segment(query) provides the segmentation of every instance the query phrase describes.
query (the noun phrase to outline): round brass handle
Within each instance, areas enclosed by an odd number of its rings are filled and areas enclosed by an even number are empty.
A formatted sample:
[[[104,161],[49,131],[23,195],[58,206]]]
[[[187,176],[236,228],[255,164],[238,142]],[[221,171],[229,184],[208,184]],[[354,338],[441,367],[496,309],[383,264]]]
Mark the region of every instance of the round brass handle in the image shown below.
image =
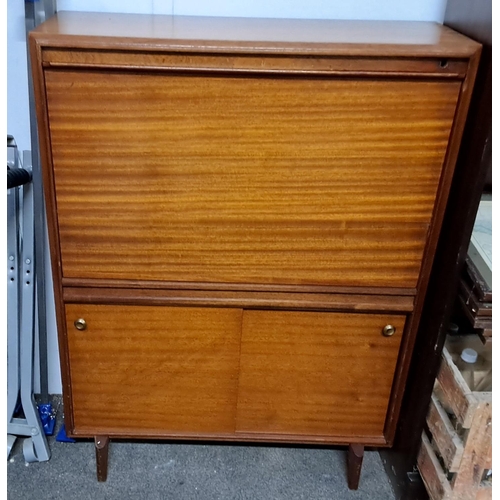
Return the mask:
[[[396,329],[394,326],[390,325],[386,325],[383,329],[382,332],[384,336],[388,337],[394,335],[396,331]]]
[[[80,319],[75,320],[74,325],[76,329],[81,331],[86,330],[87,326],[87,325],[86,321],[82,318],[78,318]]]

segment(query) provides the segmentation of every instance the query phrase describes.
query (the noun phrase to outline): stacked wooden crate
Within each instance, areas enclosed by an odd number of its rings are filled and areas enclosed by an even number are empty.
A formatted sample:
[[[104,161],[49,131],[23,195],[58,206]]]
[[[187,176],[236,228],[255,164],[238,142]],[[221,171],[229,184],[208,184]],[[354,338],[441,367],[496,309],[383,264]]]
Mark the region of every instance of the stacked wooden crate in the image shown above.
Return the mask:
[[[461,349],[463,344],[448,344],[443,350],[441,367],[436,383],[427,419],[428,428],[422,435],[422,444],[418,459],[418,466],[431,500],[484,500],[492,498],[492,391],[472,391],[453,359],[452,354],[454,349]],[[491,385],[491,357],[475,368],[476,380],[488,380]]]
[[[472,247],[466,260],[460,282],[458,296],[458,301],[465,316],[471,328],[475,330],[485,344],[492,341],[492,291],[489,281],[491,278],[491,270],[487,268],[483,265],[483,272],[477,268],[482,263],[476,250]]]
[[[471,237],[457,292],[457,304],[462,316],[462,329],[466,329],[477,333],[485,344],[492,342],[492,200],[491,194],[483,193],[477,212],[473,231]]]

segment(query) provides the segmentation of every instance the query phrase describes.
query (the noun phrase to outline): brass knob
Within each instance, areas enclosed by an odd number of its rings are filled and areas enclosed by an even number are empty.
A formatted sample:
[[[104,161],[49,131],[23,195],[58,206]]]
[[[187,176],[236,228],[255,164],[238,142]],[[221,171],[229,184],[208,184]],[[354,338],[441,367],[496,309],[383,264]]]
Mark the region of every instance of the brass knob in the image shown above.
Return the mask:
[[[80,319],[75,320],[74,325],[76,329],[82,331],[87,329],[87,325],[86,321],[82,318],[78,318]]]
[[[396,330],[397,329],[393,326],[391,325],[387,325],[383,328],[382,333],[384,336],[389,337],[395,334]]]

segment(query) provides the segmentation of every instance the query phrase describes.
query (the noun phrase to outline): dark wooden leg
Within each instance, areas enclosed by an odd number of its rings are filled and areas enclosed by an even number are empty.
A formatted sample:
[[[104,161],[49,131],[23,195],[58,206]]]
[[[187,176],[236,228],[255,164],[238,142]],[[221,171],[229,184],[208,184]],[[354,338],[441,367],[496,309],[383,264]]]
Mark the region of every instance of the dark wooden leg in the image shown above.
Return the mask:
[[[348,451],[348,485],[349,489],[353,490],[357,490],[359,485],[360,476],[362,464],[364,453],[364,446],[357,444],[350,444]]]
[[[108,463],[109,437],[103,436],[96,436],[95,439],[96,461],[97,469],[97,479],[99,482],[103,482],[107,480]]]

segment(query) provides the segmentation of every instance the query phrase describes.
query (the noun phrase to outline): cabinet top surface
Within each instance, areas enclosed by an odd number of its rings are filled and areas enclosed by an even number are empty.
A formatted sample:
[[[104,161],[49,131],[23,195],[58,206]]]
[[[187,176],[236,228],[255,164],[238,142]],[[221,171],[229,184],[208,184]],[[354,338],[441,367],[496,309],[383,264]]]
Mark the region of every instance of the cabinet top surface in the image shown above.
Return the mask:
[[[282,19],[232,18],[172,16],[131,14],[74,12],[59,12],[33,31],[32,35],[41,45],[59,47],[103,48],[129,50],[157,50],[211,52],[274,53],[351,56],[454,57],[463,58],[469,57],[479,49],[480,45],[464,36],[442,25],[427,22]]]

